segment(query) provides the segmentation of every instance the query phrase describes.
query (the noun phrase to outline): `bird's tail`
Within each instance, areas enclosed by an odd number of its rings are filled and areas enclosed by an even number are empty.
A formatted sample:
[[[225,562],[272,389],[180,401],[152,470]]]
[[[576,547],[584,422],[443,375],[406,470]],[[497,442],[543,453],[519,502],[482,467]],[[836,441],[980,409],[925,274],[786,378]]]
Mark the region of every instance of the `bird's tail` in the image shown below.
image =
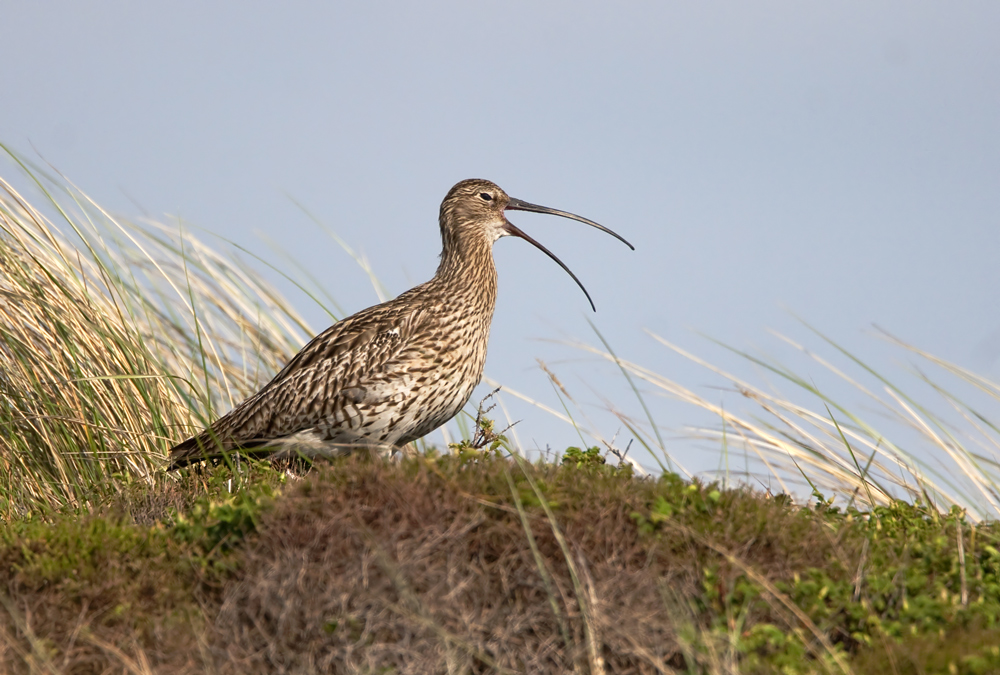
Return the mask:
[[[192,437],[176,445],[170,450],[167,471],[173,471],[193,463],[220,456],[228,449],[227,444],[209,429],[202,433]]]
[[[200,434],[190,438],[170,449],[167,471],[173,471],[197,462],[218,458],[237,451],[242,455],[249,457],[257,457],[271,455],[276,445],[280,446],[280,439],[257,438],[237,441],[230,436],[222,436],[214,429],[210,428]]]

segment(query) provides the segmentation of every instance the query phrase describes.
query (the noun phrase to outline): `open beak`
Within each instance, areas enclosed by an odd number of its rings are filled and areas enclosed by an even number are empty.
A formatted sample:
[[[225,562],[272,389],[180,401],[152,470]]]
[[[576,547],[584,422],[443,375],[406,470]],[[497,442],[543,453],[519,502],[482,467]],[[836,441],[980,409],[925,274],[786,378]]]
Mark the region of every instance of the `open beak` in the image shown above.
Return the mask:
[[[582,222],[613,236],[627,245],[630,249],[634,250],[634,246],[615,232],[593,221],[571,213],[530,203],[514,198],[510,198],[506,210],[524,211],[554,215]],[[552,259],[566,271],[583,291],[591,305],[592,309],[597,311],[589,294],[583,285],[573,272],[557,257],[541,244],[515,226],[508,219],[504,228],[508,234],[522,238],[536,247]]]

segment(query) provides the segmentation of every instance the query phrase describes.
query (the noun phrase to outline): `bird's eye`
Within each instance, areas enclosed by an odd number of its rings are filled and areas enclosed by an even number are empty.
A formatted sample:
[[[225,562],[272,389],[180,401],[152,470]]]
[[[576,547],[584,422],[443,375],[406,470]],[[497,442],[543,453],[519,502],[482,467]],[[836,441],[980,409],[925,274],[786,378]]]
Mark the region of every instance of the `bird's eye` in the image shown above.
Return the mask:
[[[493,199],[492,195],[486,192],[483,192],[479,194],[480,198],[484,200],[485,201],[492,201]]]

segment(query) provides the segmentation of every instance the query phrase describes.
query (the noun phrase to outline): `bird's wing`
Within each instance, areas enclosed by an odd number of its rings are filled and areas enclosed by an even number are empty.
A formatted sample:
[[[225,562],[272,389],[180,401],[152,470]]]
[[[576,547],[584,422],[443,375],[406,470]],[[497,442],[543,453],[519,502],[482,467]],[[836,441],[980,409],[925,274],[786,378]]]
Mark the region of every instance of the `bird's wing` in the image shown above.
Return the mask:
[[[419,309],[396,310],[396,306],[381,305],[363,311],[335,324],[308,343],[267,385],[215,422],[208,430],[177,445],[170,452],[170,470],[227,450],[258,446],[315,426],[320,422],[335,418],[345,407],[359,403],[371,382],[383,379],[382,369],[400,354],[411,335],[419,330],[428,313]]]

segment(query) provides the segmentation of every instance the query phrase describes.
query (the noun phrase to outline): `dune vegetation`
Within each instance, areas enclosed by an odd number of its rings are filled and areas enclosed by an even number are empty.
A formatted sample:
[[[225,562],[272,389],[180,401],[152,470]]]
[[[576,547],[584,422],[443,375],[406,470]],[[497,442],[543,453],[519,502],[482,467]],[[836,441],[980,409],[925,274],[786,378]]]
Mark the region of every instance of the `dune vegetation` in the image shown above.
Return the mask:
[[[254,270],[263,263],[210,246],[181,225],[112,216],[65,179],[7,153],[0,199],[0,671],[16,673],[507,673],[1000,673],[1000,539],[997,453],[1000,431],[983,407],[1000,399],[999,385],[896,340],[922,382],[949,411],[947,416],[818,333],[843,359],[842,365],[813,357],[819,371],[853,387],[869,404],[862,410],[836,400],[809,377],[746,353],[759,369],[806,397],[783,396],[656,339],[726,381],[749,408],[729,410],[651,369],[619,358],[607,343],[574,347],[616,365],[635,391],[637,415],[617,413],[633,439],[663,465],[650,474],[608,440],[542,457],[520,451],[485,413],[462,422],[466,439],[438,449],[424,443],[409,457],[388,463],[363,453],[334,461],[279,466],[235,456],[213,465],[166,474],[166,450],[259,387],[314,333],[298,312]],[[687,475],[670,455],[644,399],[655,392],[715,418],[686,432],[692,441],[745,461],[744,479]],[[566,408],[548,411],[573,423],[573,399],[552,374]]]

